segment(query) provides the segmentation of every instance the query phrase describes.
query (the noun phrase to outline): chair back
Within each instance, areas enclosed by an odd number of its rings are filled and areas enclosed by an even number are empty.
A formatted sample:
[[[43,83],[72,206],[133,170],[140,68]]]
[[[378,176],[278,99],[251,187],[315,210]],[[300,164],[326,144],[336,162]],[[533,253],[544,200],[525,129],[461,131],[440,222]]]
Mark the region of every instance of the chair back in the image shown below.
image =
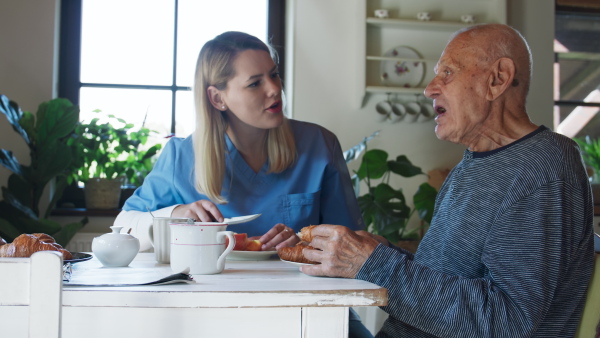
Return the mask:
[[[35,253],[29,258],[0,258],[0,325],[3,337],[55,338],[59,338],[61,334],[62,294],[62,273],[63,258],[61,253],[52,251],[41,251]]]
[[[578,338],[593,338],[600,337],[600,313],[600,254],[596,252],[595,257],[594,271],[588,288],[586,302],[583,312],[581,321],[580,322],[575,337]]]

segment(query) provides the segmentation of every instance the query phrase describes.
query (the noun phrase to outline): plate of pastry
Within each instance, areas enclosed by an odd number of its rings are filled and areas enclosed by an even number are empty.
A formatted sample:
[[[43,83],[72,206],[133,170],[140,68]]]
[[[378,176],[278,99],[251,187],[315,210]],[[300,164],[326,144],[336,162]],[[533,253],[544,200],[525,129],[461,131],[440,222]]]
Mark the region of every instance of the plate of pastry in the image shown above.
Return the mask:
[[[72,259],[67,259],[63,260],[63,263],[75,263],[90,260],[93,256],[90,254],[78,252],[71,252],[71,253],[73,257]]]
[[[276,250],[256,251],[250,251],[232,250],[226,258],[228,260],[246,261],[263,260],[267,260],[278,253]]]
[[[383,56],[393,58],[395,59],[385,60],[381,61],[380,75],[382,84],[407,88],[414,88],[419,86],[423,79],[425,72],[425,63],[415,59],[421,59],[420,55],[412,48],[404,46],[397,46],[385,52]]]

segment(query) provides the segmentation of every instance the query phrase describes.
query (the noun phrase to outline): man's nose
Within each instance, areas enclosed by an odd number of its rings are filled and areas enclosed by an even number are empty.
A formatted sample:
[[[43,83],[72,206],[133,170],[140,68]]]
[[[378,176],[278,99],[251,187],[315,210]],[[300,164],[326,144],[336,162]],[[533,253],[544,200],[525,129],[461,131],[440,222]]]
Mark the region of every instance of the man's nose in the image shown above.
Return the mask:
[[[438,77],[436,75],[426,87],[424,91],[424,95],[430,99],[434,99],[440,94],[440,90],[439,81]]]

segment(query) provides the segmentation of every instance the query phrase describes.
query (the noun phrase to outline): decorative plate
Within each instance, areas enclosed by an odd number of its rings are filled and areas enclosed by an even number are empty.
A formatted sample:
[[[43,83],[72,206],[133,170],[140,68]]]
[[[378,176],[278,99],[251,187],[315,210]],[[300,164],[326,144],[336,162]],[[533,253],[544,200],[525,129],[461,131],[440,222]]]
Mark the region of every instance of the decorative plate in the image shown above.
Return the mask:
[[[380,73],[382,84],[391,86],[395,86],[409,88],[414,88],[419,86],[422,82],[425,71],[425,66],[423,61],[406,61],[399,59],[397,60],[383,60],[381,63]],[[384,57],[404,58],[413,59],[421,59],[420,55],[412,48],[403,46],[398,46],[387,51],[384,55]]]
[[[91,254],[76,252],[71,252],[71,253],[73,257],[72,259],[68,260],[67,259],[63,260],[63,263],[75,263],[89,260],[93,257]]]
[[[267,260],[278,253],[276,250],[262,251],[242,251],[234,250],[229,253],[226,258],[227,260],[248,261],[263,260]]]

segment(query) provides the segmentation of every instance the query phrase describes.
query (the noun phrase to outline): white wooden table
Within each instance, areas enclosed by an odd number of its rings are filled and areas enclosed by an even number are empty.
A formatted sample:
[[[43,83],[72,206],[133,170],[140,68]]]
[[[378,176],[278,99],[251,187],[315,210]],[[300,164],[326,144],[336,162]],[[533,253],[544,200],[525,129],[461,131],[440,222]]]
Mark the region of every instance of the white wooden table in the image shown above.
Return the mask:
[[[313,277],[301,273],[297,266],[274,259],[266,261],[227,261],[224,273],[214,275],[193,275],[196,283],[153,286],[115,287],[79,287],[63,286],[63,320],[62,333],[64,338],[79,337],[237,337],[347,337],[349,306],[382,306],[387,304],[387,290],[368,282],[349,279]],[[140,253],[128,268],[104,268],[96,259],[73,264],[73,281],[99,283],[125,281],[129,278],[142,277],[149,281],[156,280],[171,274],[170,266],[156,263],[152,253]]]

